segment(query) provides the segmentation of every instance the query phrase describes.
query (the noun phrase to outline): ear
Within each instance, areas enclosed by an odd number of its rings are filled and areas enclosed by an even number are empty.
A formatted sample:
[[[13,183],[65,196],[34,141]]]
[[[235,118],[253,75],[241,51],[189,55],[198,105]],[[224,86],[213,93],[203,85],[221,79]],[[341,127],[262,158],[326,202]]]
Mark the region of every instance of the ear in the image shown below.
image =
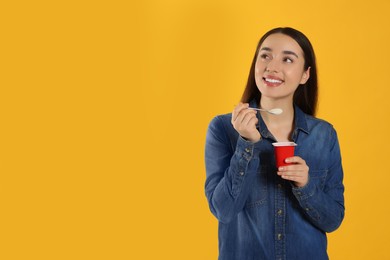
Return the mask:
[[[310,77],[310,68],[312,67],[307,67],[309,68],[305,71],[304,71],[301,79],[300,84],[305,84]]]

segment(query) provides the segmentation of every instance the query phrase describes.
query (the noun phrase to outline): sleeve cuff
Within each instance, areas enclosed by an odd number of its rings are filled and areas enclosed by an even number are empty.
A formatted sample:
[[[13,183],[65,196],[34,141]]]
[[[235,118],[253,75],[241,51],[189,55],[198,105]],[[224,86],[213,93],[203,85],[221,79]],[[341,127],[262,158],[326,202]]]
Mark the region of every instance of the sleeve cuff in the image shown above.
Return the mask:
[[[236,153],[243,156],[247,161],[251,160],[254,157],[258,157],[260,153],[260,146],[262,139],[254,143],[250,141],[244,139],[243,137],[239,136],[238,139],[236,149]]]
[[[313,182],[311,182],[310,176],[308,182],[305,186],[301,187],[295,187],[294,185],[292,189],[293,193],[298,200],[304,200],[314,195],[315,193],[316,188]]]

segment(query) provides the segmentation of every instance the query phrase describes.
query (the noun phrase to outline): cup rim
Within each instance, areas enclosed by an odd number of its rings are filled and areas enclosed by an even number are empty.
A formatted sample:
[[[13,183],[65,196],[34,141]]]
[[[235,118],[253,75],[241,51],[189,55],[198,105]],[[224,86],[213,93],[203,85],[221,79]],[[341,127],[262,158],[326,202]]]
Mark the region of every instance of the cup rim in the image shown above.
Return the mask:
[[[271,144],[276,147],[289,146],[296,146],[298,145],[294,142],[275,142]]]

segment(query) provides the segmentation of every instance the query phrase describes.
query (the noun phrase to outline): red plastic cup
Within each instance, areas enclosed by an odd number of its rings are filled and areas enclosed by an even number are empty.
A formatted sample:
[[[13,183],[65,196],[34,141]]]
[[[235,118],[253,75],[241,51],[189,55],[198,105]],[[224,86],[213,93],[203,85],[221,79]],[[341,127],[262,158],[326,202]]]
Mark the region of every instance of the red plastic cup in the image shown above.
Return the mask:
[[[297,145],[297,144],[293,142],[275,142],[277,143],[273,143],[274,149],[275,154],[276,164],[277,167],[284,166],[291,164],[292,163],[286,163],[285,160],[286,158],[294,156],[295,145],[296,147]]]

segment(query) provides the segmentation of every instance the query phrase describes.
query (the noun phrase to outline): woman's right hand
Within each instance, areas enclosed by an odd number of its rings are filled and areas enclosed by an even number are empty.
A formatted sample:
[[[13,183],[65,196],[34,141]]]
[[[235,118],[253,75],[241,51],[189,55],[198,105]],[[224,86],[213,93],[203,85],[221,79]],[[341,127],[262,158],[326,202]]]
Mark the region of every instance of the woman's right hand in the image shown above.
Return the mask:
[[[232,118],[231,122],[235,130],[244,138],[252,142],[256,142],[260,140],[261,136],[256,126],[258,122],[257,115],[256,117],[257,112],[256,110],[248,109],[249,105],[248,103],[242,103],[240,102],[235,108],[232,113]]]

